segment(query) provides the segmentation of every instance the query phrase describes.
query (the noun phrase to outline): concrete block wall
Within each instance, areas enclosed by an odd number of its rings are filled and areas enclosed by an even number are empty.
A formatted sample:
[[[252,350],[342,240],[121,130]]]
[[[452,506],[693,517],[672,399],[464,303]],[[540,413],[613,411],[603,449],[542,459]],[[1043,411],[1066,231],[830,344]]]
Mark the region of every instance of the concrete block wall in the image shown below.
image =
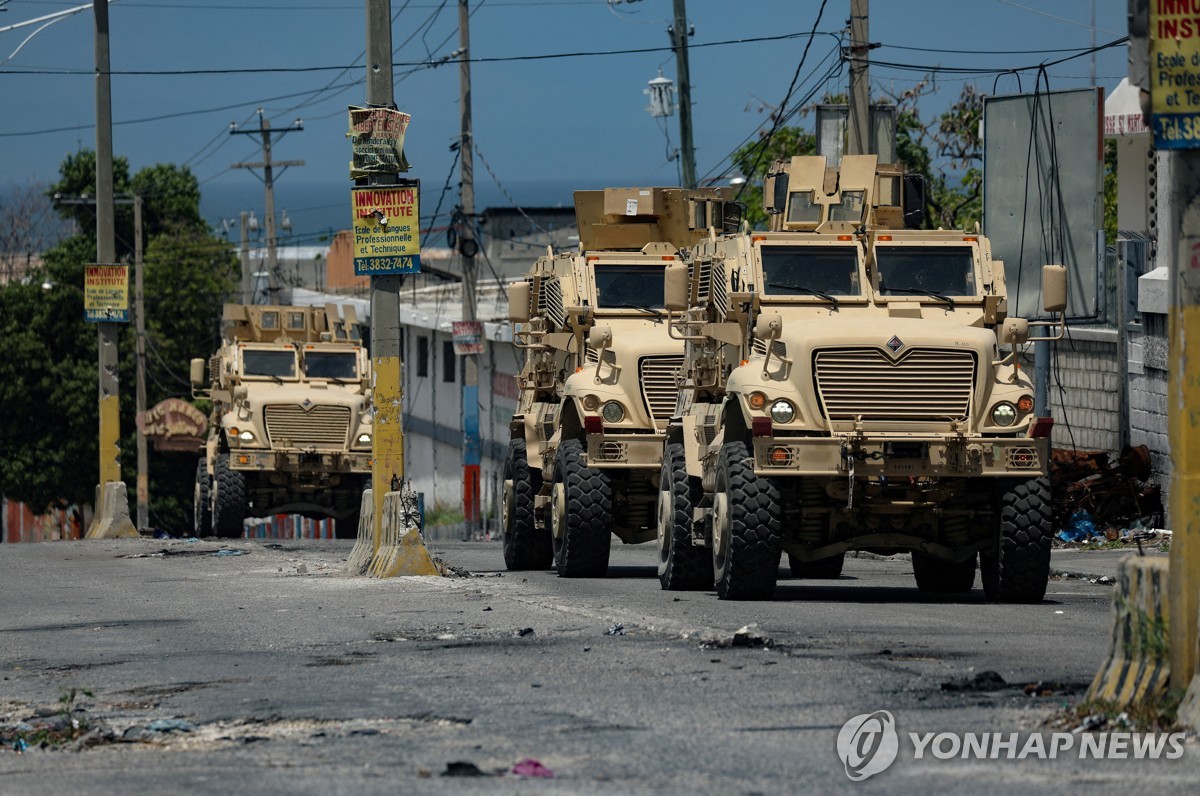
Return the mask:
[[[1147,445],[1150,452],[1154,479],[1162,488],[1164,506],[1168,504],[1171,470],[1170,451],[1167,424],[1167,394],[1168,370],[1166,316],[1154,313],[1143,313],[1142,324],[1130,325],[1128,350],[1130,421],[1130,445]]]
[[[1118,344],[1115,330],[1083,330],[1072,328],[1071,337],[1058,342],[1050,386],[1050,400],[1055,423],[1053,434],[1053,447],[1108,451],[1114,458],[1120,452],[1120,408],[1121,368],[1117,358]],[[1033,372],[1033,353],[1031,348],[1024,358],[1023,366],[1028,374]]]

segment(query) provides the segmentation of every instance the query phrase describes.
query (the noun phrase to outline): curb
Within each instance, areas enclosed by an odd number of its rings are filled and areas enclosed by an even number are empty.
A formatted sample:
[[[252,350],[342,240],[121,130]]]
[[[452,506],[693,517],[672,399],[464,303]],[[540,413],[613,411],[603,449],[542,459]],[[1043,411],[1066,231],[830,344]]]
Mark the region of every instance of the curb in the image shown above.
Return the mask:
[[[1167,559],[1129,558],[1120,562],[1113,595],[1113,630],[1109,655],[1087,692],[1087,699],[1114,702],[1121,708],[1164,695],[1169,685],[1168,589],[1169,571]]]

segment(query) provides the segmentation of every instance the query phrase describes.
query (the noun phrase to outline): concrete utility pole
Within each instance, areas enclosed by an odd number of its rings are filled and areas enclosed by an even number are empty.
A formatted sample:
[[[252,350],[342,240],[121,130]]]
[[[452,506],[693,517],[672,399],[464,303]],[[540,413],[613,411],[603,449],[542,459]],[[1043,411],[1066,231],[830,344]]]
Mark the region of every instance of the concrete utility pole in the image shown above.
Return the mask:
[[[113,170],[109,28],[107,0],[94,0],[95,38],[96,153],[97,263],[103,265],[115,263],[115,214],[113,188]],[[112,322],[97,323],[98,340],[99,404],[99,480],[94,527],[98,528],[103,516],[105,485],[121,481],[118,352],[119,324]]]
[[[871,150],[870,135],[871,130],[870,115],[868,53],[869,49],[868,16],[868,0],[851,0],[850,30],[851,34],[850,57],[850,79],[847,154],[852,155],[868,154]]]
[[[280,161],[272,161],[272,133],[270,122],[265,116],[263,110],[258,109],[259,125],[257,129],[238,129],[235,123],[231,125],[230,134],[260,135],[262,141],[263,155],[263,162],[233,163],[231,168],[262,169],[263,174],[261,178],[265,189],[265,226],[268,253],[267,268],[271,285],[271,303],[275,300],[277,268],[274,199],[274,167],[281,167],[280,176],[290,166],[305,166],[304,160]],[[303,122],[297,118],[290,127],[279,130],[274,133],[276,140],[289,132],[303,130]]]
[[[465,223],[460,231],[458,246],[462,264],[462,321],[477,322],[476,269],[475,257],[479,247],[475,234],[475,214],[473,172],[473,132],[472,127],[468,0],[459,0],[460,115],[461,119],[460,150],[461,203]],[[463,496],[464,518],[469,530],[473,532],[480,518],[480,478],[481,448],[478,403],[478,354],[465,354],[464,359],[462,391],[461,392],[464,440],[463,467]]]
[[[145,313],[143,286],[143,201],[141,196],[135,194],[132,199],[134,211],[134,240],[136,352],[136,417],[143,417],[146,410],[146,386]],[[136,526],[139,534],[150,534],[148,514],[148,461],[146,437],[140,423],[136,435],[137,459],[136,505]]]
[[[686,0],[674,0],[674,23],[668,30],[675,53],[678,84],[683,188],[696,188],[695,153],[693,139],[687,42],[690,35],[686,11]]]

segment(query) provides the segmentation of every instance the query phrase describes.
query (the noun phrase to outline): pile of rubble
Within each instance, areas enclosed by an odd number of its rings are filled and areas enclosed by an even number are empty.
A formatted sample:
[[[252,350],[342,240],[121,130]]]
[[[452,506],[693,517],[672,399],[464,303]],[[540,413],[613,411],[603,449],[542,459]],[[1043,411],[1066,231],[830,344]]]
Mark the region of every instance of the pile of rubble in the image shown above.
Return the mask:
[[[1162,524],[1163,510],[1161,488],[1151,481],[1151,463],[1147,446],[1126,446],[1115,463],[1110,463],[1108,452],[1055,449],[1052,454],[1053,463],[1051,480],[1054,526],[1058,531],[1058,538],[1065,542],[1114,541],[1135,541],[1148,539]]]

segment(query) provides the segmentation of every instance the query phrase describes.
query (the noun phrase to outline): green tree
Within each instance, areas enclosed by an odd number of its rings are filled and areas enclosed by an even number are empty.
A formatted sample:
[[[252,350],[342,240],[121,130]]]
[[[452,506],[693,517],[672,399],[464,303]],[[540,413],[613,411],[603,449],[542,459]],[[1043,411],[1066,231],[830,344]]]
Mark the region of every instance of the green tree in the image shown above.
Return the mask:
[[[98,420],[95,328],[83,321],[83,268],[95,259],[94,206],[59,205],[60,214],[79,223],[79,232],[43,254],[43,268],[25,280],[0,284],[0,336],[5,342],[5,357],[0,359],[0,413],[23,421],[0,424],[0,493],[35,507],[93,502],[97,473]],[[187,169],[163,164],[140,170],[130,178],[124,158],[113,159],[116,191],[137,189],[145,194],[147,244],[144,251],[147,343],[147,398],[150,406],[169,396],[189,398],[188,359],[209,354],[217,346],[221,305],[236,286],[237,260],[229,244],[210,233],[199,216],[199,185]],[[151,522],[179,532],[189,527],[196,456],[151,452]],[[120,371],[123,468],[132,489],[136,466],[134,407],[136,337],[131,324],[122,331]],[[49,189],[48,195],[94,196],[94,154],[82,151],[63,160],[60,180]],[[132,259],[132,207],[118,204],[118,251],[121,258]]]

